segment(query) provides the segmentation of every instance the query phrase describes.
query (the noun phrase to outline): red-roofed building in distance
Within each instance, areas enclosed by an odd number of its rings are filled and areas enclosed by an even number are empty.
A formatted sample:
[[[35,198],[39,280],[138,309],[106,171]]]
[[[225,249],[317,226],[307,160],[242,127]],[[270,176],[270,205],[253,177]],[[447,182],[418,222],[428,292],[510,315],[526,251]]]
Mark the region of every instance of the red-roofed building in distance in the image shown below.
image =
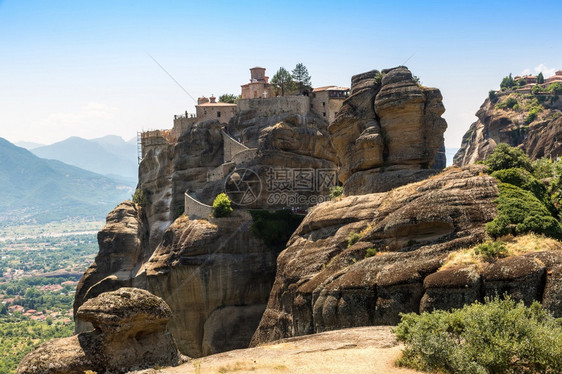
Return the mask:
[[[196,110],[196,116],[198,121],[210,120],[213,119],[217,120],[221,123],[228,123],[233,116],[237,113],[237,104],[228,103],[216,102],[216,97],[212,96],[210,98],[202,97],[198,98],[198,104],[195,106]]]
[[[556,74],[552,76],[546,79],[545,78],[545,83],[549,84],[557,82],[561,82],[562,84],[562,70],[559,70],[554,73]]]

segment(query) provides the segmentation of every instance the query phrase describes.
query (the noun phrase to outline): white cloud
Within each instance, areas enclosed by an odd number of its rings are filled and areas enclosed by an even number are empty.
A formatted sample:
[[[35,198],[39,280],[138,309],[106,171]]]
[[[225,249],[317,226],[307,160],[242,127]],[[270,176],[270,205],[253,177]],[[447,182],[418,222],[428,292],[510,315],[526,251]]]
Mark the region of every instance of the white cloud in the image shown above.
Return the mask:
[[[541,71],[542,72],[544,77],[547,78],[555,74],[555,68],[550,68],[546,66],[546,65],[542,63],[534,67],[534,75],[538,75]],[[526,69],[521,72],[521,76],[531,74],[531,70],[530,69]]]

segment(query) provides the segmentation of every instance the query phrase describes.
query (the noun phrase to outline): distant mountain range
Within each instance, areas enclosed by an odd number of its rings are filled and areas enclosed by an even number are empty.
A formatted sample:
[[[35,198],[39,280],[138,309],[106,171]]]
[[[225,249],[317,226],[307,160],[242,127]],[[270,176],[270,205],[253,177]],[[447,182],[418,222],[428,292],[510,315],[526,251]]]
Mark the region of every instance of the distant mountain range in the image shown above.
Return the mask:
[[[132,186],[136,186],[138,168],[136,139],[125,141],[121,137],[113,135],[109,135],[104,137],[90,140],[77,137],[71,137],[65,140],[49,145],[33,147],[34,143],[30,143],[24,142],[20,143],[37,156],[43,158],[57,160],[96,173],[108,176],[124,182]]]
[[[125,183],[118,182],[108,177],[78,168],[58,161],[42,159],[28,151],[0,138],[0,225],[10,223],[36,222],[40,223],[76,217],[85,217],[102,218],[121,201],[130,198],[132,191],[132,187]]]

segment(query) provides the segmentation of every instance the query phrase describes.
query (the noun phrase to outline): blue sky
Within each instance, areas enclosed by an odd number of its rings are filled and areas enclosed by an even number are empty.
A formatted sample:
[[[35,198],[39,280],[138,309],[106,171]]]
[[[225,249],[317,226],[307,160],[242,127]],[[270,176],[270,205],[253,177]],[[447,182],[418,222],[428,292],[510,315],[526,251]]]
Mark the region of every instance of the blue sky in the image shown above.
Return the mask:
[[[139,130],[171,127],[173,115],[194,110],[193,102],[147,55],[152,55],[195,97],[212,94],[239,93],[241,85],[249,79],[249,68],[257,65],[266,67],[270,76],[281,66],[290,70],[300,61],[307,66],[315,86],[334,84],[349,86],[352,74],[400,65],[411,56],[406,65],[428,86],[441,88],[449,127],[445,135],[447,147],[457,147],[490,89],[497,88],[503,75],[544,70],[547,74],[562,68],[562,42],[556,16],[562,13],[562,3],[550,1],[298,1],[16,1],[0,1],[0,136],[12,141],[30,141],[47,144],[72,136],[92,138],[114,133],[129,140]]]

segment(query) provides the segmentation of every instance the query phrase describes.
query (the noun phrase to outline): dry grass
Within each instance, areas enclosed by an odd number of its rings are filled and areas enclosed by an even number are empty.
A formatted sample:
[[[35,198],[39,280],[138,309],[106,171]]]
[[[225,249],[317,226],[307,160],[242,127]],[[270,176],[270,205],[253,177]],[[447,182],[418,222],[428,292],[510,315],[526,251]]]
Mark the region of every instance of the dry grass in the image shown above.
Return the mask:
[[[498,239],[506,244],[507,252],[507,256],[516,256],[532,252],[545,251],[562,250],[562,242],[557,240],[540,235],[534,234],[529,234],[515,237],[509,235]],[[441,268],[441,270],[457,266],[461,266],[476,265],[479,270],[482,270],[488,263],[482,255],[475,254],[476,245],[470,248],[457,251],[450,254]]]
[[[254,371],[256,368],[252,365],[248,365],[242,361],[238,361],[233,364],[226,365],[219,368],[218,373],[222,373],[220,374],[227,373],[241,371]]]

